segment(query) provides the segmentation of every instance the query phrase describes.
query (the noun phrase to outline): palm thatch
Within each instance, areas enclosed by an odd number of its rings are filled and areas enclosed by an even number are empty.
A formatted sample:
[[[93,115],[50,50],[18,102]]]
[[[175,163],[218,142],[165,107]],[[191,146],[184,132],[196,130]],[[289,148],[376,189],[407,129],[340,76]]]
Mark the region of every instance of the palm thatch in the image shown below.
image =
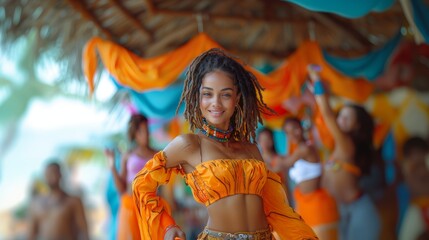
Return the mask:
[[[365,53],[382,45],[396,33],[401,27],[407,24],[399,2],[395,3],[388,11],[381,13],[371,13],[360,19],[347,19],[331,14],[312,12],[290,3],[278,0],[263,1],[259,0],[234,1],[202,0],[69,0],[0,0],[1,48],[8,49],[21,36],[33,30],[37,31],[40,40],[36,46],[39,56],[49,55],[62,64],[64,77],[68,79],[82,79],[81,54],[84,44],[93,36],[100,36],[120,44],[144,57],[156,56],[174,49],[186,42],[201,30],[205,32],[227,49],[241,56],[251,64],[266,62],[275,64],[286,57],[305,39],[314,39],[325,49],[331,53],[343,56],[354,56]]]

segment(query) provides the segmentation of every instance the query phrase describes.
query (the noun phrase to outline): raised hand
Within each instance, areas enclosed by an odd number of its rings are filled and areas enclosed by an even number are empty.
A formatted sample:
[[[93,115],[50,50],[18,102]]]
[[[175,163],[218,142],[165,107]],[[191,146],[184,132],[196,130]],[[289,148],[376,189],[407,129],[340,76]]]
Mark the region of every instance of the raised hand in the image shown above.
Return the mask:
[[[107,147],[104,151],[105,154],[108,159],[108,164],[109,168],[114,168],[115,166],[115,155],[114,150],[108,148]]]
[[[320,80],[320,77],[319,72],[321,71],[321,67],[318,65],[314,64],[310,64],[307,66],[307,70],[310,78],[313,83],[316,81]]]

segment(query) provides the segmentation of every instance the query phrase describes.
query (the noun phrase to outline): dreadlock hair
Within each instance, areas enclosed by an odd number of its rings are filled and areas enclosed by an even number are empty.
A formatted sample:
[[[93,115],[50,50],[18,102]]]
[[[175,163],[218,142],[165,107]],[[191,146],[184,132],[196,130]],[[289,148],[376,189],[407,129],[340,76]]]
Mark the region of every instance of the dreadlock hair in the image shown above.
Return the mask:
[[[253,142],[256,136],[255,132],[257,127],[258,122],[262,124],[262,120],[261,113],[270,114],[276,113],[263,102],[262,93],[263,89],[254,74],[246,70],[241,62],[238,58],[229,55],[222,50],[217,48],[213,48],[203,53],[192,61],[187,72],[183,90],[176,113],[177,114],[182,103],[185,103],[184,117],[190,124],[191,132],[198,128],[202,128],[202,114],[200,108],[200,90],[203,78],[207,74],[216,71],[222,71],[230,76],[238,90],[238,94],[242,94],[238,103],[238,107],[242,109],[242,123],[237,126],[237,110],[233,115],[231,119],[234,128],[233,139],[238,140]]]
[[[349,104],[345,107],[350,107],[355,111],[356,115],[356,121],[359,126],[349,133],[350,138],[351,137],[355,147],[355,153],[354,157],[356,164],[361,170],[364,175],[368,175],[372,164],[375,159],[375,151],[373,143],[374,123],[372,116],[368,113],[364,107],[357,105],[353,104]]]
[[[128,124],[128,138],[130,141],[134,141],[136,136],[136,132],[138,131],[141,124],[143,123],[147,123],[148,121],[146,117],[144,115],[140,114],[133,114],[130,118]]]

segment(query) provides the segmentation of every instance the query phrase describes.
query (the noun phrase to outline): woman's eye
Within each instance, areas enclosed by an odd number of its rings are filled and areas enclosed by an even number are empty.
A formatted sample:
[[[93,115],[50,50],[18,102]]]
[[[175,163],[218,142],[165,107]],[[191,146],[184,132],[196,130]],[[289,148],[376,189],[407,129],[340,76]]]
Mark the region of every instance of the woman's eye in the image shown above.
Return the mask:
[[[211,94],[206,92],[201,95],[205,96],[211,96]]]
[[[228,98],[232,96],[229,94],[225,94],[221,96],[225,97],[229,97]]]

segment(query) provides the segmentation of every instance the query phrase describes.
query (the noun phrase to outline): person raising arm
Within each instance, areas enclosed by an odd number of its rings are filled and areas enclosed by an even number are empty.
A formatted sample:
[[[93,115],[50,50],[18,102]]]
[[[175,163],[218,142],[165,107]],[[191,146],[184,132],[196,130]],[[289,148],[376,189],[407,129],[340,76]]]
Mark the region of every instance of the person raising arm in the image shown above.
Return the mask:
[[[374,123],[370,114],[361,106],[353,104],[348,104],[341,108],[337,117],[335,115],[329,103],[329,99],[327,95],[323,84],[320,78],[318,66],[312,65],[308,65],[308,71],[309,77],[313,83],[314,93],[317,105],[321,113],[327,127],[333,137],[335,144],[334,148],[328,159],[324,164],[322,178],[322,184],[335,199],[339,205],[340,215],[340,240],[366,239],[370,240],[379,238],[380,230],[380,220],[375,205],[367,194],[365,194],[359,185],[359,181],[362,175],[369,174],[371,163],[374,157],[373,140]],[[356,91],[358,89],[350,89]]]

